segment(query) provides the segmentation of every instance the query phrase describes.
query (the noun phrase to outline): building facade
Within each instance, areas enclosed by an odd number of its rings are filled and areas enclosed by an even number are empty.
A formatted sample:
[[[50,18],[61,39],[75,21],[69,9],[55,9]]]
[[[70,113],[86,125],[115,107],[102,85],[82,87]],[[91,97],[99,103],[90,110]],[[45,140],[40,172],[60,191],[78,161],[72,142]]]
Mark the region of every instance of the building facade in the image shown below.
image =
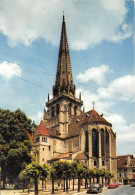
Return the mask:
[[[135,181],[135,157],[134,159],[133,155],[123,155],[121,156],[117,156],[117,173],[118,181],[120,184],[129,185],[127,184],[132,184],[133,181]]]
[[[53,96],[51,100],[48,94],[48,100],[46,103],[47,110],[44,111],[44,118],[41,122],[35,134],[35,140],[34,151],[37,161],[42,164],[46,162],[51,163],[57,160],[66,160],[71,161],[75,160],[81,163],[86,162],[90,168],[99,168],[104,169],[113,173],[114,174],[114,178],[116,181],[117,173],[116,143],[116,133],[113,132],[112,128],[112,124],[105,120],[101,114],[100,116],[93,106],[93,109],[87,112],[82,111],[83,102],[81,99],[81,93],[78,99],[76,96],[76,88],[73,82],[69,51],[66,30],[66,26],[64,16],[63,17],[60,44],[59,50],[57,70],[55,84],[53,87]]]

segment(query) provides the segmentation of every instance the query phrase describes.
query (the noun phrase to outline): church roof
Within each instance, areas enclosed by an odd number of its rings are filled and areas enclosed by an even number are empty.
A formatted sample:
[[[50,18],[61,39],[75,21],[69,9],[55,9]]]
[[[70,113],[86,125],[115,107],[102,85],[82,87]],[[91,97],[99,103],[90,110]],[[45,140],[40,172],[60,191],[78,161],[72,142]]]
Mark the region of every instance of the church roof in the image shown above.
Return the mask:
[[[41,119],[40,125],[39,125],[37,130],[35,134],[35,136],[39,135],[43,135],[48,136],[49,135],[47,130],[42,120]]]
[[[69,51],[68,46],[67,36],[66,29],[66,25],[64,15],[63,18],[61,34],[60,44],[59,51],[58,61],[57,70],[56,76],[55,85],[53,88],[53,93],[54,97],[58,96],[60,93],[64,92],[72,94],[74,97],[75,93],[75,86],[73,86],[73,81],[71,68],[70,59]]]
[[[84,153],[79,153],[79,155],[78,153],[74,159],[75,160],[88,160],[88,159]]]
[[[87,123],[90,124],[104,124],[110,126],[112,126],[112,124],[107,121],[101,116],[93,109],[94,110],[89,111],[78,116],[76,116],[72,119],[69,129],[69,136],[73,136],[78,135],[80,134],[80,130],[81,126]]]
[[[62,154],[61,154],[55,157],[55,159],[59,159],[68,158],[70,157],[70,154],[68,153],[64,153]]]

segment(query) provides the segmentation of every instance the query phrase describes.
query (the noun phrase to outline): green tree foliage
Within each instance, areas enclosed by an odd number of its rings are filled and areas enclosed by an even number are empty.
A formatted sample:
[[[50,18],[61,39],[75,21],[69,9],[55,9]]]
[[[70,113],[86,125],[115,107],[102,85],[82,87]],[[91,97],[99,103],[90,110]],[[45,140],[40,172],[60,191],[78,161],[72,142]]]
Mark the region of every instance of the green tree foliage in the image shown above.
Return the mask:
[[[71,165],[72,164],[66,161],[58,161],[54,163],[53,162],[52,171],[51,175],[53,176],[52,178],[52,185],[53,183],[52,188],[52,194],[53,192],[54,185],[53,187],[54,183],[53,179],[54,180],[56,178],[62,178],[64,181],[64,192],[65,190],[65,180],[66,182],[66,191],[68,191],[68,180],[71,176],[72,172]]]
[[[25,167],[26,164],[31,162],[31,157],[30,153],[31,149],[32,146],[27,133],[31,133],[31,128],[32,128],[31,124],[31,120],[27,118],[27,116],[20,110],[19,109],[14,112],[12,112],[8,110],[4,110],[0,109],[0,164],[2,171],[2,179],[4,183],[6,178],[7,178],[12,182],[16,179],[21,170]]]
[[[40,178],[42,181],[42,191],[43,189],[43,181],[45,180],[46,182],[46,180],[50,175],[50,166],[46,163],[45,162],[42,166],[42,175],[41,173]],[[45,187],[46,189],[46,186]]]
[[[45,164],[42,166],[38,163],[36,162],[32,162],[31,164],[27,165],[24,171],[24,176],[29,178],[30,180],[30,178],[34,179],[35,191],[35,195],[38,195],[38,179],[41,178],[47,178],[49,176],[50,170],[49,165]]]

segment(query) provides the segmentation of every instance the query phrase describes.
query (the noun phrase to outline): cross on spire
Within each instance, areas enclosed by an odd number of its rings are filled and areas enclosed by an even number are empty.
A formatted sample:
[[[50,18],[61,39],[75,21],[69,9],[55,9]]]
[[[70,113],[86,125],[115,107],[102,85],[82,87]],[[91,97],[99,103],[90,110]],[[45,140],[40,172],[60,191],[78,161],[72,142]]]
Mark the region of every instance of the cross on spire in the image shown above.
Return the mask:
[[[92,105],[93,103],[93,108],[94,110],[94,106],[95,102],[93,100]]]

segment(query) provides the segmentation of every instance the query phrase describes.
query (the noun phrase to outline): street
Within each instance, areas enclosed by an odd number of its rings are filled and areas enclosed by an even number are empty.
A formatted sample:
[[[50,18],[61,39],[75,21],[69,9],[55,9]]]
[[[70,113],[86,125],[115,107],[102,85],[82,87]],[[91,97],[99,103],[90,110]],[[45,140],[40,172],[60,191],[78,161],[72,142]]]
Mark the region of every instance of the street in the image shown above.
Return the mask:
[[[99,194],[102,195],[135,195],[135,187],[125,186],[120,186],[119,188],[113,189],[108,189],[101,193]],[[86,195],[86,192],[82,192],[84,193],[75,193],[75,195],[80,195],[78,194],[85,195]],[[93,194],[95,193],[90,193]]]
[[[99,194],[102,195],[135,195],[135,187],[125,186],[120,186],[119,188],[113,189],[106,189],[101,193]],[[21,191],[23,190],[2,190],[1,193],[1,195],[28,195],[27,191],[23,192]],[[70,191],[69,194],[80,195],[86,195],[86,191],[81,191],[80,193],[76,192],[76,193],[74,192],[73,194],[73,191]],[[39,195],[51,194],[51,192],[50,191],[46,192],[41,192],[40,190]],[[67,193],[65,192],[59,191],[61,192],[55,192],[55,194],[62,194],[60,195],[64,194],[63,195]],[[30,192],[30,195],[34,195],[34,192]]]

